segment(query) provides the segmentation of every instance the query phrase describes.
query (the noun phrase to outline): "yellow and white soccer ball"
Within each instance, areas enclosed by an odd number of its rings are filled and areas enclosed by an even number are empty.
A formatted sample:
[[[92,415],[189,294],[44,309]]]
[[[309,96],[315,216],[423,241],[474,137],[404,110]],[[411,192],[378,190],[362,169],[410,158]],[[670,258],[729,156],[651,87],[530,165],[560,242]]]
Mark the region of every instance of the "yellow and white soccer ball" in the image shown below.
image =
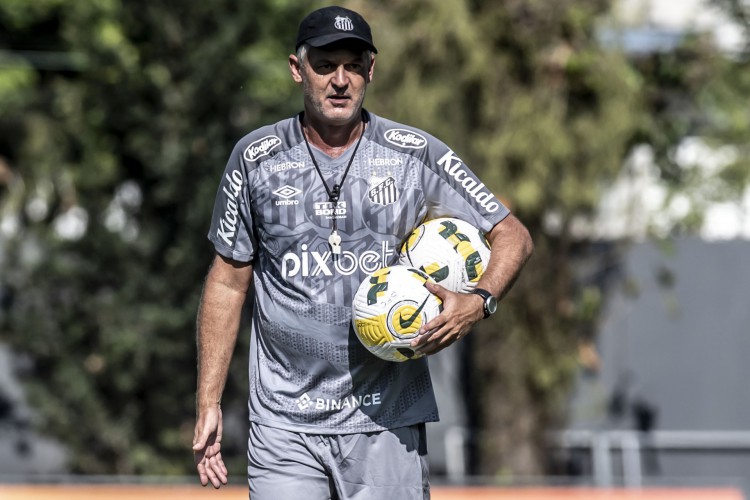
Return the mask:
[[[364,279],[355,294],[352,306],[352,321],[355,332],[360,341],[370,352],[385,360],[401,362],[422,357],[410,347],[410,343],[418,334],[420,327],[439,314],[442,307],[442,300],[427,290],[425,283],[431,278],[417,269],[401,265],[395,265],[377,270]]]
[[[401,247],[399,259],[399,264],[406,265],[422,270],[436,282],[454,292],[468,292],[475,288],[489,262],[490,256],[490,247],[483,233],[475,226],[465,221],[454,218],[438,218],[427,221],[416,228]]]

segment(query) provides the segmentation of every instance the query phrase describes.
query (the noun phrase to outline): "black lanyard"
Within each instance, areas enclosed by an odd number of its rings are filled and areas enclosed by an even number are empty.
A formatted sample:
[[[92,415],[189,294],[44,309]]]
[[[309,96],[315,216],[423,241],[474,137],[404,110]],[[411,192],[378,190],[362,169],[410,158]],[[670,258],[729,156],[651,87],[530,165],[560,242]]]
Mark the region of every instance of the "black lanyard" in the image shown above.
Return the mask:
[[[315,168],[322,182],[328,196],[328,200],[332,207],[332,231],[328,240],[334,255],[340,254],[341,250],[340,242],[341,238],[337,231],[337,223],[336,210],[340,194],[341,188],[347,176],[365,132],[365,121],[362,122],[362,129],[346,168],[340,182],[334,184],[332,188],[329,188],[316,160],[302,125],[302,116],[300,122],[300,126],[304,141]]]

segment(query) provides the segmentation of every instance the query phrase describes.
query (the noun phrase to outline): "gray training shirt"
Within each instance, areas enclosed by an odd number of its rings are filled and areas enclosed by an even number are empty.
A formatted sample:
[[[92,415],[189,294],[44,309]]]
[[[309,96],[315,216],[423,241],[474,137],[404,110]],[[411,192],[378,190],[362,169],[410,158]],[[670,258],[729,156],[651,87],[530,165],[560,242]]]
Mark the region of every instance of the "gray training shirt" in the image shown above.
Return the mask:
[[[253,131],[236,143],[219,185],[208,238],[220,255],[234,260],[253,263],[255,296],[249,366],[249,420],[262,425],[316,434],[340,434],[376,431],[439,419],[428,368],[427,358],[398,363],[378,359],[361,345],[351,326],[351,303],[356,290],[369,273],[397,262],[399,248],[413,229],[425,220],[440,217],[456,217],[467,221],[487,232],[510,212],[476,177],[450,148],[425,132],[364,112],[367,127],[335,206],[331,202],[310,157],[302,135],[299,115]],[[340,181],[355,146],[335,160],[313,147],[313,153],[329,188]],[[342,239],[340,256],[334,262],[328,242],[334,216]]]

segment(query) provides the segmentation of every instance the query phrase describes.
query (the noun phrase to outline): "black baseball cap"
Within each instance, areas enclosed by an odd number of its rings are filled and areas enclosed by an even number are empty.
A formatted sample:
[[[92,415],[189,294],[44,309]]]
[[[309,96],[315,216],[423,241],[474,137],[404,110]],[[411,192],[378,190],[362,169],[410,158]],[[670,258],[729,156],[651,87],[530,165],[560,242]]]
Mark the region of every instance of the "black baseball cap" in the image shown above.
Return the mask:
[[[298,49],[304,42],[314,47],[321,47],[340,40],[353,39],[361,41],[370,51],[378,53],[373,43],[370,27],[361,15],[351,10],[337,6],[330,6],[313,11],[300,22],[295,49]]]

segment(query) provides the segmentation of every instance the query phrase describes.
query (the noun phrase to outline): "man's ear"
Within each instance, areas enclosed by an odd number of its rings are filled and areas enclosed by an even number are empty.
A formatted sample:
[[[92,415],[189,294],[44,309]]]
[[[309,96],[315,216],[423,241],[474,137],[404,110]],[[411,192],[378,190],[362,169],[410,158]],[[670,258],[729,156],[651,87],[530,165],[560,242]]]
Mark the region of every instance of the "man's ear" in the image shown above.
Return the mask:
[[[290,54],[288,60],[290,72],[293,80],[297,83],[302,83],[301,66],[300,62],[298,58],[295,54]]]

